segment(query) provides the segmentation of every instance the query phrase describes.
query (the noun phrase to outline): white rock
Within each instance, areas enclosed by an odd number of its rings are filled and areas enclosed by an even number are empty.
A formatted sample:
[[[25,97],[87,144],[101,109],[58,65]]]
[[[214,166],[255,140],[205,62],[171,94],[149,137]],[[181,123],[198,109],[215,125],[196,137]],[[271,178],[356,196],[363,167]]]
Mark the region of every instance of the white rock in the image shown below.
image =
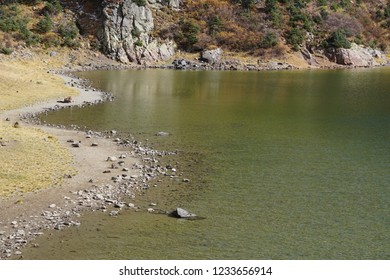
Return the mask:
[[[110,161],[113,162],[117,161],[117,157],[113,156],[109,156],[106,161]]]

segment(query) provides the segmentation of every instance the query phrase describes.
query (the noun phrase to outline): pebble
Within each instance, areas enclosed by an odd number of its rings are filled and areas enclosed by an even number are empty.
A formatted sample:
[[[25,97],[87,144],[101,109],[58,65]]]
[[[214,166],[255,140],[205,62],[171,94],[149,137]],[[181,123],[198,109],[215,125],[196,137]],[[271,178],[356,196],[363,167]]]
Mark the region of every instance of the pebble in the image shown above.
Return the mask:
[[[113,156],[109,156],[106,161],[110,161],[113,162],[117,161],[117,157]]]
[[[98,145],[99,144],[95,142],[90,145],[93,147],[97,147]]]

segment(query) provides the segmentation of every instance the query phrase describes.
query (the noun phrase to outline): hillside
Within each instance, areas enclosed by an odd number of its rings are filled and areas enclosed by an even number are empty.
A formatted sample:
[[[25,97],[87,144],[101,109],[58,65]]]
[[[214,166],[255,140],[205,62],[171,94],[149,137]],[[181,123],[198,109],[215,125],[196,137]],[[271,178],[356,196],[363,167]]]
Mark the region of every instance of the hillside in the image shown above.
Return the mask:
[[[149,64],[171,59],[184,52],[198,54],[203,51],[221,48],[225,56],[243,58],[251,57],[255,63],[272,60],[291,61],[291,57],[295,56],[297,64],[304,62],[310,65],[322,65],[332,62],[348,65],[367,66],[384,63],[385,58],[384,53],[390,53],[390,0],[336,0],[332,1],[322,0],[98,0],[3,0],[0,8],[0,52],[9,56],[17,48],[30,47],[49,49],[54,48],[90,49],[103,52],[110,58],[126,63]],[[360,63],[361,59],[366,60],[365,54],[373,57],[369,63]],[[356,58],[347,59],[356,55]]]

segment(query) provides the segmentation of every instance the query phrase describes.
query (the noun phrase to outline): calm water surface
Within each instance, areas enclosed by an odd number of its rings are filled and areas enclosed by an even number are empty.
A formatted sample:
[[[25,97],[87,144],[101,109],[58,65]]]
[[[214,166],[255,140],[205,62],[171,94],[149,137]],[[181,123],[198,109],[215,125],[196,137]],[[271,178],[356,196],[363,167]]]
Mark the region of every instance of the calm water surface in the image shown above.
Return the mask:
[[[103,130],[115,129],[123,133],[132,133],[135,138],[156,148],[182,151],[176,159],[178,168],[192,181],[188,184],[172,181],[166,181],[139,198],[138,204],[146,206],[150,202],[156,202],[161,209],[168,210],[181,206],[207,218],[199,221],[179,221],[165,216],[125,211],[117,219],[101,213],[87,213],[82,220],[82,226],[47,235],[37,240],[41,247],[25,249],[24,258],[53,259],[390,259],[390,68],[346,71],[235,72],[202,72],[158,70],[130,71],[98,71],[79,74],[91,81],[94,86],[113,93],[117,97],[113,102],[81,109],[74,108],[50,114],[43,120],[59,124],[75,123],[92,129]],[[172,134],[166,138],[154,137],[156,131],[167,131]]]

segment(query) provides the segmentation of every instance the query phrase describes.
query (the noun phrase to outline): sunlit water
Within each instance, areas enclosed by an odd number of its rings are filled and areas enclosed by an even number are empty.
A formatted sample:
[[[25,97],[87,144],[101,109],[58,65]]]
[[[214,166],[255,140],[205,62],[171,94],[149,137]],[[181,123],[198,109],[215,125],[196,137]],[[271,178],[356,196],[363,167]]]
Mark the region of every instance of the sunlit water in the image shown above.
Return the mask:
[[[24,253],[24,258],[53,259],[390,259],[390,69],[383,69],[343,71],[237,72],[168,71],[164,70],[86,72],[79,75],[90,80],[94,86],[113,93],[116,97],[114,102],[78,109],[73,108],[49,114],[44,120],[52,123],[63,124],[73,123],[97,130],[117,130],[123,133],[131,133],[138,140],[157,149],[180,150],[179,157],[171,159],[191,182],[186,184],[167,180],[140,197],[138,203],[146,207],[149,202],[156,202],[161,209],[168,210],[181,206],[207,218],[199,221],[184,221],[144,212],[123,211],[119,217],[110,217],[105,213],[86,213],[80,227],[52,233],[37,240],[40,248],[27,248]],[[164,138],[153,136],[157,131],[167,131],[171,136]]]

